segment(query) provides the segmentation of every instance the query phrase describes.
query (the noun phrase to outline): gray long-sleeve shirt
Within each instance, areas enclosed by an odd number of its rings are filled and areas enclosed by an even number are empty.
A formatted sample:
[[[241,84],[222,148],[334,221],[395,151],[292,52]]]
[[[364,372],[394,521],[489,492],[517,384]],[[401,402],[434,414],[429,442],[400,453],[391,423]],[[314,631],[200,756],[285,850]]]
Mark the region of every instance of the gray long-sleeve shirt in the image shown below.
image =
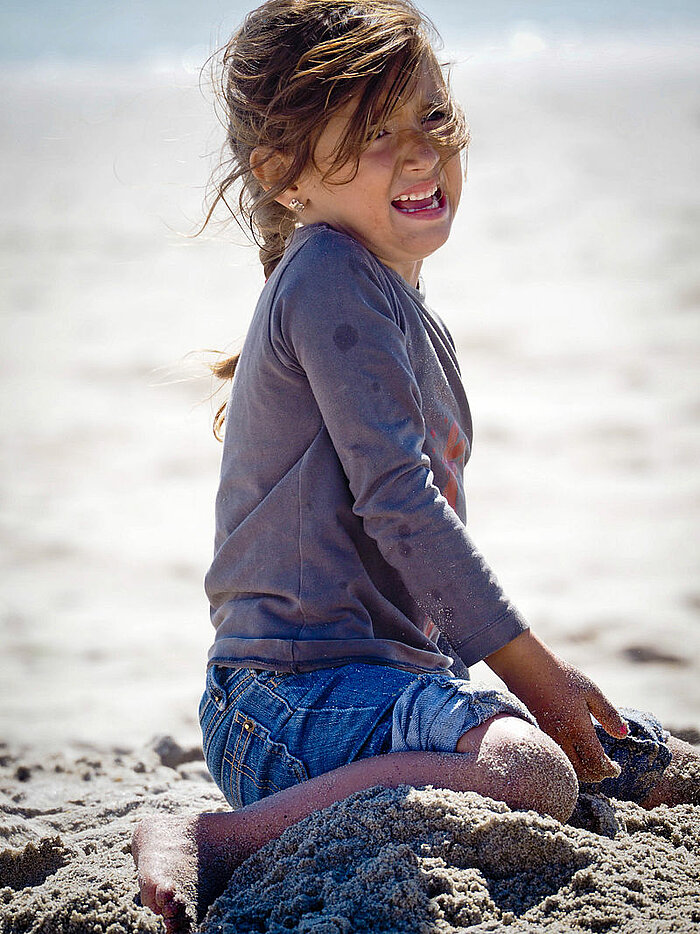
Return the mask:
[[[425,307],[421,294],[354,240],[322,223],[299,228],[262,292],[241,355],[230,397],[216,513],[216,551],[205,582],[217,636],[209,654],[210,663],[298,671],[356,661],[383,663],[418,671],[446,669],[452,661],[436,647],[436,626],[467,666],[504,645],[528,627],[506,597],[467,533],[462,471],[471,449],[471,420],[451,337],[442,323]]]

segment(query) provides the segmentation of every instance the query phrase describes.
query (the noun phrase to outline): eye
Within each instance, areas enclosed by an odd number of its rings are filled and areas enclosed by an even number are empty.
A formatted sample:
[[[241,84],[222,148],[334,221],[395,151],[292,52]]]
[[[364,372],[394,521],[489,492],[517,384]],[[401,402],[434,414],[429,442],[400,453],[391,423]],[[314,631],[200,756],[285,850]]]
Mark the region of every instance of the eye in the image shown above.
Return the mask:
[[[390,132],[384,127],[373,127],[368,131],[366,139],[368,145],[377,140],[384,138]]]
[[[435,109],[428,114],[422,121],[423,125],[430,124],[436,124],[443,123],[447,118],[446,110],[439,109]]]

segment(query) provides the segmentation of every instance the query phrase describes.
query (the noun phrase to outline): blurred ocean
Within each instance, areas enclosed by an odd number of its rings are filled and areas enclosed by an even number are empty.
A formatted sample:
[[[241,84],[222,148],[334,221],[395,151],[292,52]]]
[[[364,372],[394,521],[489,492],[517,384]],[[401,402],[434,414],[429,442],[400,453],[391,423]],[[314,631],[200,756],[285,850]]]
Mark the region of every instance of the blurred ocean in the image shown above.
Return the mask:
[[[255,252],[235,230],[193,239],[209,171],[222,141],[209,92],[197,74],[209,51],[237,24],[244,7],[219,1],[79,3],[4,3],[0,23],[0,419],[0,738],[57,746],[65,742],[133,745],[160,731],[196,739],[195,715],[211,631],[201,582],[211,553],[213,505],[220,449],[211,437],[212,391],[199,350],[239,347],[263,279]],[[424,267],[429,299],[455,333],[475,422],[475,450],[467,472],[471,531],[515,602],[556,650],[591,673],[615,701],[656,709],[671,726],[700,728],[700,597],[698,545],[700,428],[699,117],[698,4],[677,2],[446,3],[424,3],[441,31],[473,132],[466,189],[452,238]]]

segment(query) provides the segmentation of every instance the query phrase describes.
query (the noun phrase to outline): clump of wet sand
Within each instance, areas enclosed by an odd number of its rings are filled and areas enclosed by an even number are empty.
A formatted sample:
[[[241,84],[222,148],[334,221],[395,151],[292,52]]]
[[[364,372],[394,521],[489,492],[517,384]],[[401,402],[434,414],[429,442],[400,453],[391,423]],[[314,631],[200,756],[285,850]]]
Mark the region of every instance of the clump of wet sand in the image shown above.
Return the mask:
[[[507,806],[475,794],[429,788],[418,790],[406,787],[396,790],[371,789],[360,793],[305,820],[251,858],[234,874],[228,888],[212,908],[202,929],[210,934],[295,931],[301,934],[345,934],[368,931],[454,934],[458,931],[487,932],[508,925],[508,931],[696,931],[700,922],[700,808],[695,806],[661,807],[650,813],[634,805],[585,795],[572,819],[584,827],[566,825],[531,812],[511,812]]]
[[[288,934],[353,934],[357,932],[400,932],[404,934],[478,934],[506,927],[511,932],[691,932],[700,926],[700,806],[660,807],[651,812],[599,796],[582,796],[570,825],[529,812],[513,812],[505,805],[472,793],[403,787],[397,790],[369,789],[310,816],[247,860],[234,874],[225,893],[214,904],[200,929],[207,934]],[[47,756],[0,748],[0,930],[5,934],[116,934],[162,932],[163,922],[136,901],[136,876],[128,845],[135,823],[150,812],[190,814],[227,807],[193,750],[183,750],[173,740],[161,741],[137,752]]]

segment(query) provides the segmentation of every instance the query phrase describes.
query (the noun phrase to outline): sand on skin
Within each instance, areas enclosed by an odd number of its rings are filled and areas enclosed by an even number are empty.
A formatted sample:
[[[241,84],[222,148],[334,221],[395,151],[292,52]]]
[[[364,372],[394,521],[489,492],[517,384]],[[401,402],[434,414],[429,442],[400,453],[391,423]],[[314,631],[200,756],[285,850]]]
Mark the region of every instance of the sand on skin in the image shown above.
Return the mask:
[[[308,817],[245,862],[234,874],[226,892],[215,902],[200,929],[211,934],[255,932],[313,934],[349,934],[364,931],[428,934],[492,931],[507,925],[512,932],[561,931],[695,931],[700,923],[700,806],[689,805],[645,811],[635,805],[586,795],[568,825],[528,812],[512,812],[504,805],[471,793],[402,787],[396,790],[370,789]],[[182,751],[173,740],[135,752],[37,758],[5,746],[0,759],[0,929],[4,934],[157,932],[163,929],[160,920],[136,902],[136,878],[128,843],[135,823],[147,813],[190,813],[227,808],[194,751]]]

